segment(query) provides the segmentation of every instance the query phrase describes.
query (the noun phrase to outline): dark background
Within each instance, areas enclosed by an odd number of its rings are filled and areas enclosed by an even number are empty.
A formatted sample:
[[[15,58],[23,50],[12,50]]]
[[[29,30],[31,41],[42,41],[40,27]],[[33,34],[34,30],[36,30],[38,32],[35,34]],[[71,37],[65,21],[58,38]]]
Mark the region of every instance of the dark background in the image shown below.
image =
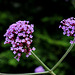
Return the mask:
[[[74,39],[72,38],[74,37],[67,37],[65,34],[65,37],[62,33],[64,32],[62,30],[58,28],[61,20],[66,19],[70,17],[75,17],[75,0],[44,0],[23,0],[25,1],[19,0],[0,0],[0,72],[5,73],[21,73],[34,72],[34,69],[39,66],[42,65],[32,56],[31,56],[28,58],[25,57],[25,54],[22,55],[20,62],[17,62],[14,58],[15,55],[10,50],[10,46],[12,46],[8,44],[4,45],[4,42],[5,38],[3,36],[6,31],[7,28],[13,23],[17,22],[19,20],[29,20],[30,22],[30,23],[35,25],[34,30],[35,28],[35,32],[32,34],[34,35],[33,42],[32,46],[36,47],[36,51],[34,52],[48,67],[52,68],[65,52],[68,48],[70,45],[69,41]],[[57,75],[75,75],[75,45],[72,50],[64,60],[54,71]]]

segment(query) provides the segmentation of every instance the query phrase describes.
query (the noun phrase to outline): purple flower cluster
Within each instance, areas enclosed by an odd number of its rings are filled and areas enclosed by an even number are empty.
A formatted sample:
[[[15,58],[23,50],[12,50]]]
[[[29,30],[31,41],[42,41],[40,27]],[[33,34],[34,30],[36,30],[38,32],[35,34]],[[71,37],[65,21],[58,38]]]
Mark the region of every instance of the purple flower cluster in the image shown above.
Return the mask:
[[[31,55],[31,51],[36,49],[34,48],[36,47],[30,48],[30,46],[32,42],[32,38],[33,38],[32,34],[34,31],[34,25],[33,24],[29,25],[29,23],[28,25],[29,21],[19,21],[15,23],[9,26],[9,27],[4,35],[6,37],[5,40],[4,44],[9,43],[7,44],[12,44],[11,50],[12,50],[15,55],[16,53],[16,56],[14,58],[18,61],[19,61],[21,56],[23,52],[26,53],[26,57],[30,57],[28,56]]]
[[[42,72],[44,72],[45,71],[43,67],[41,66],[40,66],[35,69],[35,73]]]
[[[71,44],[75,43],[75,18],[74,17],[70,17],[72,18],[65,19],[60,22],[62,24],[58,27],[61,28],[62,28],[64,32],[63,31],[63,35],[67,34],[65,35],[69,36],[73,36],[74,37],[74,41],[71,40],[70,42]]]

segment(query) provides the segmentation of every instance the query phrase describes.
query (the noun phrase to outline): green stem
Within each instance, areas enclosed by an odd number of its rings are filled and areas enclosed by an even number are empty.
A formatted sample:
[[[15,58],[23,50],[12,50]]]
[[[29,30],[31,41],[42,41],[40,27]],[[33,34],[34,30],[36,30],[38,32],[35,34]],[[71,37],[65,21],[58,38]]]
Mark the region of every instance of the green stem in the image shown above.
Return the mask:
[[[45,71],[45,72],[33,73],[25,73],[25,75],[30,75],[41,74],[45,74],[49,73],[49,71]]]
[[[61,63],[71,50],[73,48],[74,44],[71,44],[71,45],[65,53],[61,58],[55,65],[51,70],[53,71],[56,67],[59,67],[57,66]]]
[[[47,67],[36,55],[32,52],[31,52],[34,57],[41,63],[44,67],[45,68],[48,70],[51,75],[57,75]]]
[[[49,71],[45,71],[45,72],[34,73],[30,73],[20,74],[10,74],[0,73],[0,75],[32,75],[43,74],[49,73]]]

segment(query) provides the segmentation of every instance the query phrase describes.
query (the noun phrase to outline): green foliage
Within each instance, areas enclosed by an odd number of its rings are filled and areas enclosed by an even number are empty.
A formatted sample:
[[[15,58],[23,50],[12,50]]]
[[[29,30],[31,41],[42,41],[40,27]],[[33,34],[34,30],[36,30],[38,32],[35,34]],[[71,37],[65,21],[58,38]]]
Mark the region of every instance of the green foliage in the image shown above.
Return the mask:
[[[0,4],[2,8],[0,8],[0,72],[15,73],[21,73],[34,72],[34,69],[39,66],[40,66],[40,63],[32,56],[31,56],[28,58],[25,57],[25,54],[22,55],[20,62],[17,62],[14,58],[15,55],[14,55],[10,49],[10,46],[12,46],[8,44],[4,45],[4,38],[3,36],[6,31],[6,30],[9,26],[10,25],[15,22],[19,20],[29,20],[31,25],[31,23],[34,24],[35,32],[32,34],[34,35],[33,40],[32,46],[36,47],[36,51],[33,52],[45,63],[45,64],[51,68],[52,68],[65,52],[70,45],[69,41],[72,39],[73,39],[73,37],[69,37],[65,36],[62,34],[63,32],[62,30],[58,28],[61,20],[65,19],[63,18],[68,18],[72,16],[75,16],[74,5],[74,0],[70,1],[62,0],[50,0],[44,1],[32,0],[20,1],[8,0],[6,1],[0,0]],[[72,50],[62,63],[56,68],[54,72],[58,75],[75,75],[74,66],[75,50],[75,46]]]
[[[56,14],[54,16],[50,17],[44,17],[40,20],[43,22],[50,22],[52,25],[56,23],[54,22],[57,22],[63,19],[62,16],[60,16]]]
[[[75,0],[71,0],[74,7],[75,9]]]
[[[0,12],[0,23],[4,25],[6,24],[8,20],[11,21],[13,20],[13,16],[9,13],[11,12]],[[0,26],[0,28],[1,28],[1,27]]]

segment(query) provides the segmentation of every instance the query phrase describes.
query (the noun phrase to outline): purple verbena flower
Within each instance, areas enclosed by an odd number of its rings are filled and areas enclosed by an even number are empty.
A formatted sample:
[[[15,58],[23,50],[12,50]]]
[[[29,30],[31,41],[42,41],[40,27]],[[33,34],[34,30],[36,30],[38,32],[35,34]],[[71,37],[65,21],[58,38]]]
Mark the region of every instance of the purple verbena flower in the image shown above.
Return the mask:
[[[35,48],[35,47],[30,48],[30,46],[32,42],[32,38],[33,38],[32,34],[34,31],[34,25],[33,24],[29,25],[29,23],[28,25],[29,21],[19,21],[15,23],[9,26],[9,27],[4,35],[6,37],[5,40],[4,44],[9,43],[7,44],[12,44],[12,47],[10,49],[14,52],[12,53],[16,55],[14,58],[18,61],[19,61],[22,54],[22,53],[26,53],[26,57],[30,57],[28,56],[31,55],[31,51],[36,49]]]
[[[40,67],[35,68],[34,72],[35,70],[35,73],[41,72],[44,72],[45,71],[43,67],[42,66],[38,66]]]
[[[64,32],[63,33],[64,36],[66,34],[69,38],[69,36],[73,36],[75,38],[75,18],[73,17],[69,17],[71,18],[65,19],[60,22],[62,24],[58,27],[61,28],[62,28]],[[73,42],[71,39],[70,43],[72,44],[75,43],[75,39],[74,40]]]

